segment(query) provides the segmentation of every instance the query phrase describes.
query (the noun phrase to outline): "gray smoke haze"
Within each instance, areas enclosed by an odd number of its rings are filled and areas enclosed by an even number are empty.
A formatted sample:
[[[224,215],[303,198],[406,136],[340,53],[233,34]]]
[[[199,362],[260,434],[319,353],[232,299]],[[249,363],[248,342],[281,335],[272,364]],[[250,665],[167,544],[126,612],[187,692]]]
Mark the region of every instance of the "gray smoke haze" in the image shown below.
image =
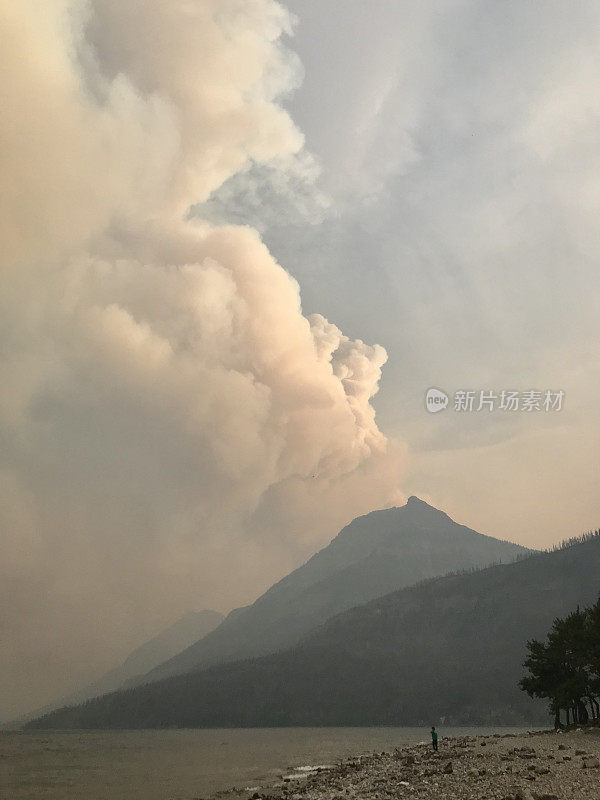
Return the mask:
[[[299,62],[280,42],[292,26],[288,11],[272,0],[131,0],[55,0],[49,3],[0,0],[4,31],[0,67],[4,95],[0,126],[0,233],[3,242],[0,276],[0,480],[1,715],[5,718],[47,701],[100,673],[179,614],[208,606],[223,610],[248,601],[357,514],[398,501],[399,453],[378,430],[372,403],[387,355],[382,347],[350,339],[319,314],[303,316],[298,284],[273,258],[254,229],[184,219],[190,205],[206,202],[225,181],[257,164],[282,174],[286,163],[293,178],[312,167],[300,133],[278,100],[299,83]]]
[[[380,428],[406,443],[407,455],[402,487],[479,530],[538,548],[598,526],[600,457],[600,361],[598,345],[598,309],[600,305],[600,161],[597,150],[600,139],[600,5],[593,0],[563,1],[427,0],[354,0],[289,0],[299,19],[293,43],[305,69],[305,80],[289,101],[289,109],[305,135],[307,146],[323,167],[319,187],[331,197],[330,213],[319,226],[287,224],[283,214],[264,234],[271,250],[300,282],[304,306],[336,321],[346,334],[384,343],[389,356],[375,403]],[[423,396],[429,385],[447,390],[564,389],[566,401],[560,414],[424,413]]]

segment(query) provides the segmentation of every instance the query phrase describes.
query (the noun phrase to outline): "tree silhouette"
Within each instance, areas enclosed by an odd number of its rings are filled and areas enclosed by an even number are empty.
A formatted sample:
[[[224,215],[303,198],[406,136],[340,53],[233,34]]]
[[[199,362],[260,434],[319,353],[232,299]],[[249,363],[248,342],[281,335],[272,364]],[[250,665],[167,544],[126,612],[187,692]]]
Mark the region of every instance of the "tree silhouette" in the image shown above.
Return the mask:
[[[555,619],[545,641],[529,640],[527,644],[528,656],[524,663],[528,673],[519,682],[519,686],[532,697],[548,698],[550,712],[554,715],[555,727],[562,727],[561,712],[565,711],[567,725],[574,723],[582,724],[588,722],[590,715],[594,719],[600,718],[600,706],[597,699],[600,694],[600,597],[595,605],[582,611],[578,608],[563,619]]]

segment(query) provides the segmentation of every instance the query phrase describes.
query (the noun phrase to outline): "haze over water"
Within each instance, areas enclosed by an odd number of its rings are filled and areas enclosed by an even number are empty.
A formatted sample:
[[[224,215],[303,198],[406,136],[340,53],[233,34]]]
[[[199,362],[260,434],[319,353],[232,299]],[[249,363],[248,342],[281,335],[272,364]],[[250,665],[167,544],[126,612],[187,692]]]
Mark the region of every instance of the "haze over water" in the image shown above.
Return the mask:
[[[299,767],[331,764],[346,757],[426,741],[429,735],[427,728],[309,728],[79,732],[7,733],[0,735],[0,797],[12,800],[100,800],[195,800],[232,787],[243,789],[270,785],[291,774]],[[443,736],[471,734],[515,732],[515,728],[442,728],[440,732],[440,748],[443,752]]]

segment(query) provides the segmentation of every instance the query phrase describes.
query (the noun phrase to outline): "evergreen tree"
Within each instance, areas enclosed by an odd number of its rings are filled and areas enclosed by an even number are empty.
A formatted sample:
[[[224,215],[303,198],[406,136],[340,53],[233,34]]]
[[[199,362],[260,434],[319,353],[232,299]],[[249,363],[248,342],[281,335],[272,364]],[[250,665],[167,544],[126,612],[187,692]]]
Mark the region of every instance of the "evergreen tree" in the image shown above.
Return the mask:
[[[598,718],[600,709],[597,698],[600,693],[600,598],[592,608],[582,611],[578,608],[564,619],[556,618],[545,641],[531,640],[527,642],[528,656],[523,665],[529,671],[518,685],[532,697],[548,698],[550,710],[553,715],[556,727],[561,727],[561,710],[566,712],[566,723],[587,723],[589,716],[586,704],[587,700],[593,719]]]

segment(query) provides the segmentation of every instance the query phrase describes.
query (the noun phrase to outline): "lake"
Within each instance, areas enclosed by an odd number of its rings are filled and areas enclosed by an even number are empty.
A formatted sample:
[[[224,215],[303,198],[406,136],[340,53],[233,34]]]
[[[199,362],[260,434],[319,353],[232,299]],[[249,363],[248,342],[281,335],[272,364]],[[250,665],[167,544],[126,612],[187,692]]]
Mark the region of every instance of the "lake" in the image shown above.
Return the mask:
[[[395,747],[429,740],[428,728],[300,728],[167,730],[69,732],[0,732],[0,797],[4,800],[153,800],[196,800],[229,788],[251,789],[274,784],[303,767],[331,764],[350,755],[386,750]],[[444,736],[518,732],[520,728],[441,728],[439,729],[441,750]]]

